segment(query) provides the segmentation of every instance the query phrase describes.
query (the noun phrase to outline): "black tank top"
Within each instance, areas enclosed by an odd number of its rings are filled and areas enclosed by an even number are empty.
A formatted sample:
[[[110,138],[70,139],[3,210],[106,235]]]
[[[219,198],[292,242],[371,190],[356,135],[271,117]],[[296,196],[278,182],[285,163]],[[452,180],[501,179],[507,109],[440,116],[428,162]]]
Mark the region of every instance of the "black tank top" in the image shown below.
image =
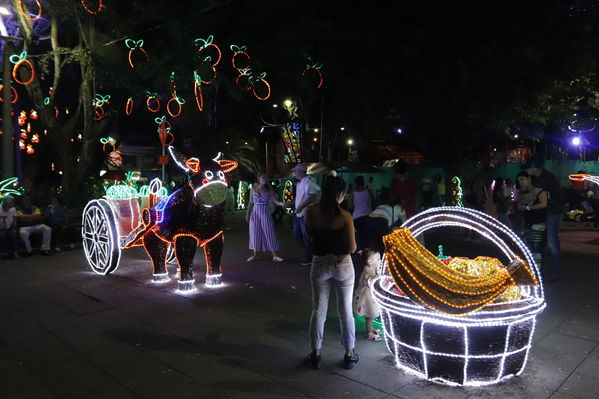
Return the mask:
[[[546,207],[541,209],[531,209],[530,211],[526,210],[524,212],[524,216],[525,224],[528,225],[538,224],[545,223],[546,219]],[[544,190],[542,190],[536,195],[535,199],[528,204],[530,206],[535,205],[540,203],[539,196]]]
[[[310,229],[313,237],[314,249],[314,254],[318,256],[331,255],[346,255],[349,253],[348,248],[348,244],[344,233],[344,229],[343,227],[339,229],[320,229],[314,228]]]

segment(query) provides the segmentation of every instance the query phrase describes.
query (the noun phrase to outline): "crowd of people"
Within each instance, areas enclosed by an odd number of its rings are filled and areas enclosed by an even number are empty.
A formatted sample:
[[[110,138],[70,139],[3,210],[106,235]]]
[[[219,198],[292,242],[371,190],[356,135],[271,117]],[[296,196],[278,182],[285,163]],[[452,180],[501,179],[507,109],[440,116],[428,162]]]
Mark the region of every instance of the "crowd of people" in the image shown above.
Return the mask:
[[[59,196],[53,197],[44,212],[37,206],[33,204],[30,195],[22,195],[18,197],[19,201],[18,207],[13,196],[7,195],[2,198],[0,209],[0,253],[2,257],[18,259],[31,256],[34,252],[31,240],[32,236],[41,235],[40,254],[44,256],[48,256],[55,252],[61,251],[61,247],[66,245],[66,237],[68,225],[68,210]]]

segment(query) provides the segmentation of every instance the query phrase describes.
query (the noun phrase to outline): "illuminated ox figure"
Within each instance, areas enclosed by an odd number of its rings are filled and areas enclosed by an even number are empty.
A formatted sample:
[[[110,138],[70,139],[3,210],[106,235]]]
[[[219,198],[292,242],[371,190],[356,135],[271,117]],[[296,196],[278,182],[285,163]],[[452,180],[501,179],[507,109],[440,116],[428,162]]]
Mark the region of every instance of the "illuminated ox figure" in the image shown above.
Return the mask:
[[[168,280],[166,261],[170,246],[174,246],[174,252],[178,263],[179,291],[189,291],[195,289],[192,265],[197,246],[203,247],[206,261],[206,287],[214,287],[222,284],[222,276],[220,266],[224,240],[222,228],[224,221],[224,203],[228,193],[226,173],[236,168],[237,162],[218,159],[220,155],[213,159],[185,158],[172,147],[167,148],[176,164],[188,174],[188,183],[178,190],[160,200],[150,208],[143,209],[139,226],[131,232],[127,238],[124,248],[143,245],[153,263],[153,280],[159,282]]]

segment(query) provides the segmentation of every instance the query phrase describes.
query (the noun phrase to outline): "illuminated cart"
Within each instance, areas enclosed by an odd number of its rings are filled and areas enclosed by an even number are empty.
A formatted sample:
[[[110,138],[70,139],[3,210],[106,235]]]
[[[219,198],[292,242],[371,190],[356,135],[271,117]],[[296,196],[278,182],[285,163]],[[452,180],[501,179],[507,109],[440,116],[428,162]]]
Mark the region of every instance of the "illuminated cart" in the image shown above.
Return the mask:
[[[463,315],[450,315],[419,305],[398,290],[388,271],[383,265],[382,276],[372,283],[374,298],[381,308],[381,317],[384,328],[387,347],[394,356],[397,366],[404,371],[432,381],[453,385],[475,386],[492,384],[521,373],[525,367],[534,332],[536,316],[546,307],[542,285],[533,287],[520,287],[523,297],[517,301],[489,304],[477,311]],[[416,238],[427,230],[448,226],[461,227],[475,231],[496,244],[510,261],[518,258],[526,261],[537,279],[541,282],[539,271],[531,254],[524,243],[510,230],[482,212],[459,207],[432,208],[411,218],[403,224]]]
[[[150,185],[147,195],[139,194],[134,188],[125,186],[115,186],[121,189],[119,195],[115,195],[109,190],[103,198],[90,201],[84,209],[82,217],[82,230],[83,248],[90,267],[96,273],[105,275],[115,271],[119,264],[122,248],[128,236],[138,225],[140,221],[142,204],[156,201],[163,190],[160,180],[156,179]],[[174,250],[170,246],[167,256],[167,262],[174,261]],[[122,192],[127,189],[131,189],[130,193]]]

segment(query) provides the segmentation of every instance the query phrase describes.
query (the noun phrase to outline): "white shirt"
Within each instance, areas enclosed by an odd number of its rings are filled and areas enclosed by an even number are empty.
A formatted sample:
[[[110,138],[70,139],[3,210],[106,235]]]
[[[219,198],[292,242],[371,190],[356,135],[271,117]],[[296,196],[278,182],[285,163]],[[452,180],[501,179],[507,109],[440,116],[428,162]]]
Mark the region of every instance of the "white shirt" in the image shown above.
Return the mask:
[[[405,209],[399,205],[395,205],[392,210],[390,205],[379,205],[369,216],[380,216],[384,217],[387,221],[389,227],[393,226],[400,218],[403,223],[406,219]]]
[[[353,203],[354,207],[352,216],[355,220],[360,217],[367,216],[372,212],[370,194],[368,190],[361,191],[353,191]]]
[[[320,201],[321,189],[315,181],[309,176],[305,176],[297,185],[296,189],[295,198],[295,209],[298,209],[301,205],[305,203],[309,195],[317,194],[316,202]],[[305,206],[297,215],[299,217],[304,217],[307,209]]]
[[[0,230],[8,230],[13,224],[16,214],[16,208],[12,207],[5,211],[1,205],[0,208]]]

